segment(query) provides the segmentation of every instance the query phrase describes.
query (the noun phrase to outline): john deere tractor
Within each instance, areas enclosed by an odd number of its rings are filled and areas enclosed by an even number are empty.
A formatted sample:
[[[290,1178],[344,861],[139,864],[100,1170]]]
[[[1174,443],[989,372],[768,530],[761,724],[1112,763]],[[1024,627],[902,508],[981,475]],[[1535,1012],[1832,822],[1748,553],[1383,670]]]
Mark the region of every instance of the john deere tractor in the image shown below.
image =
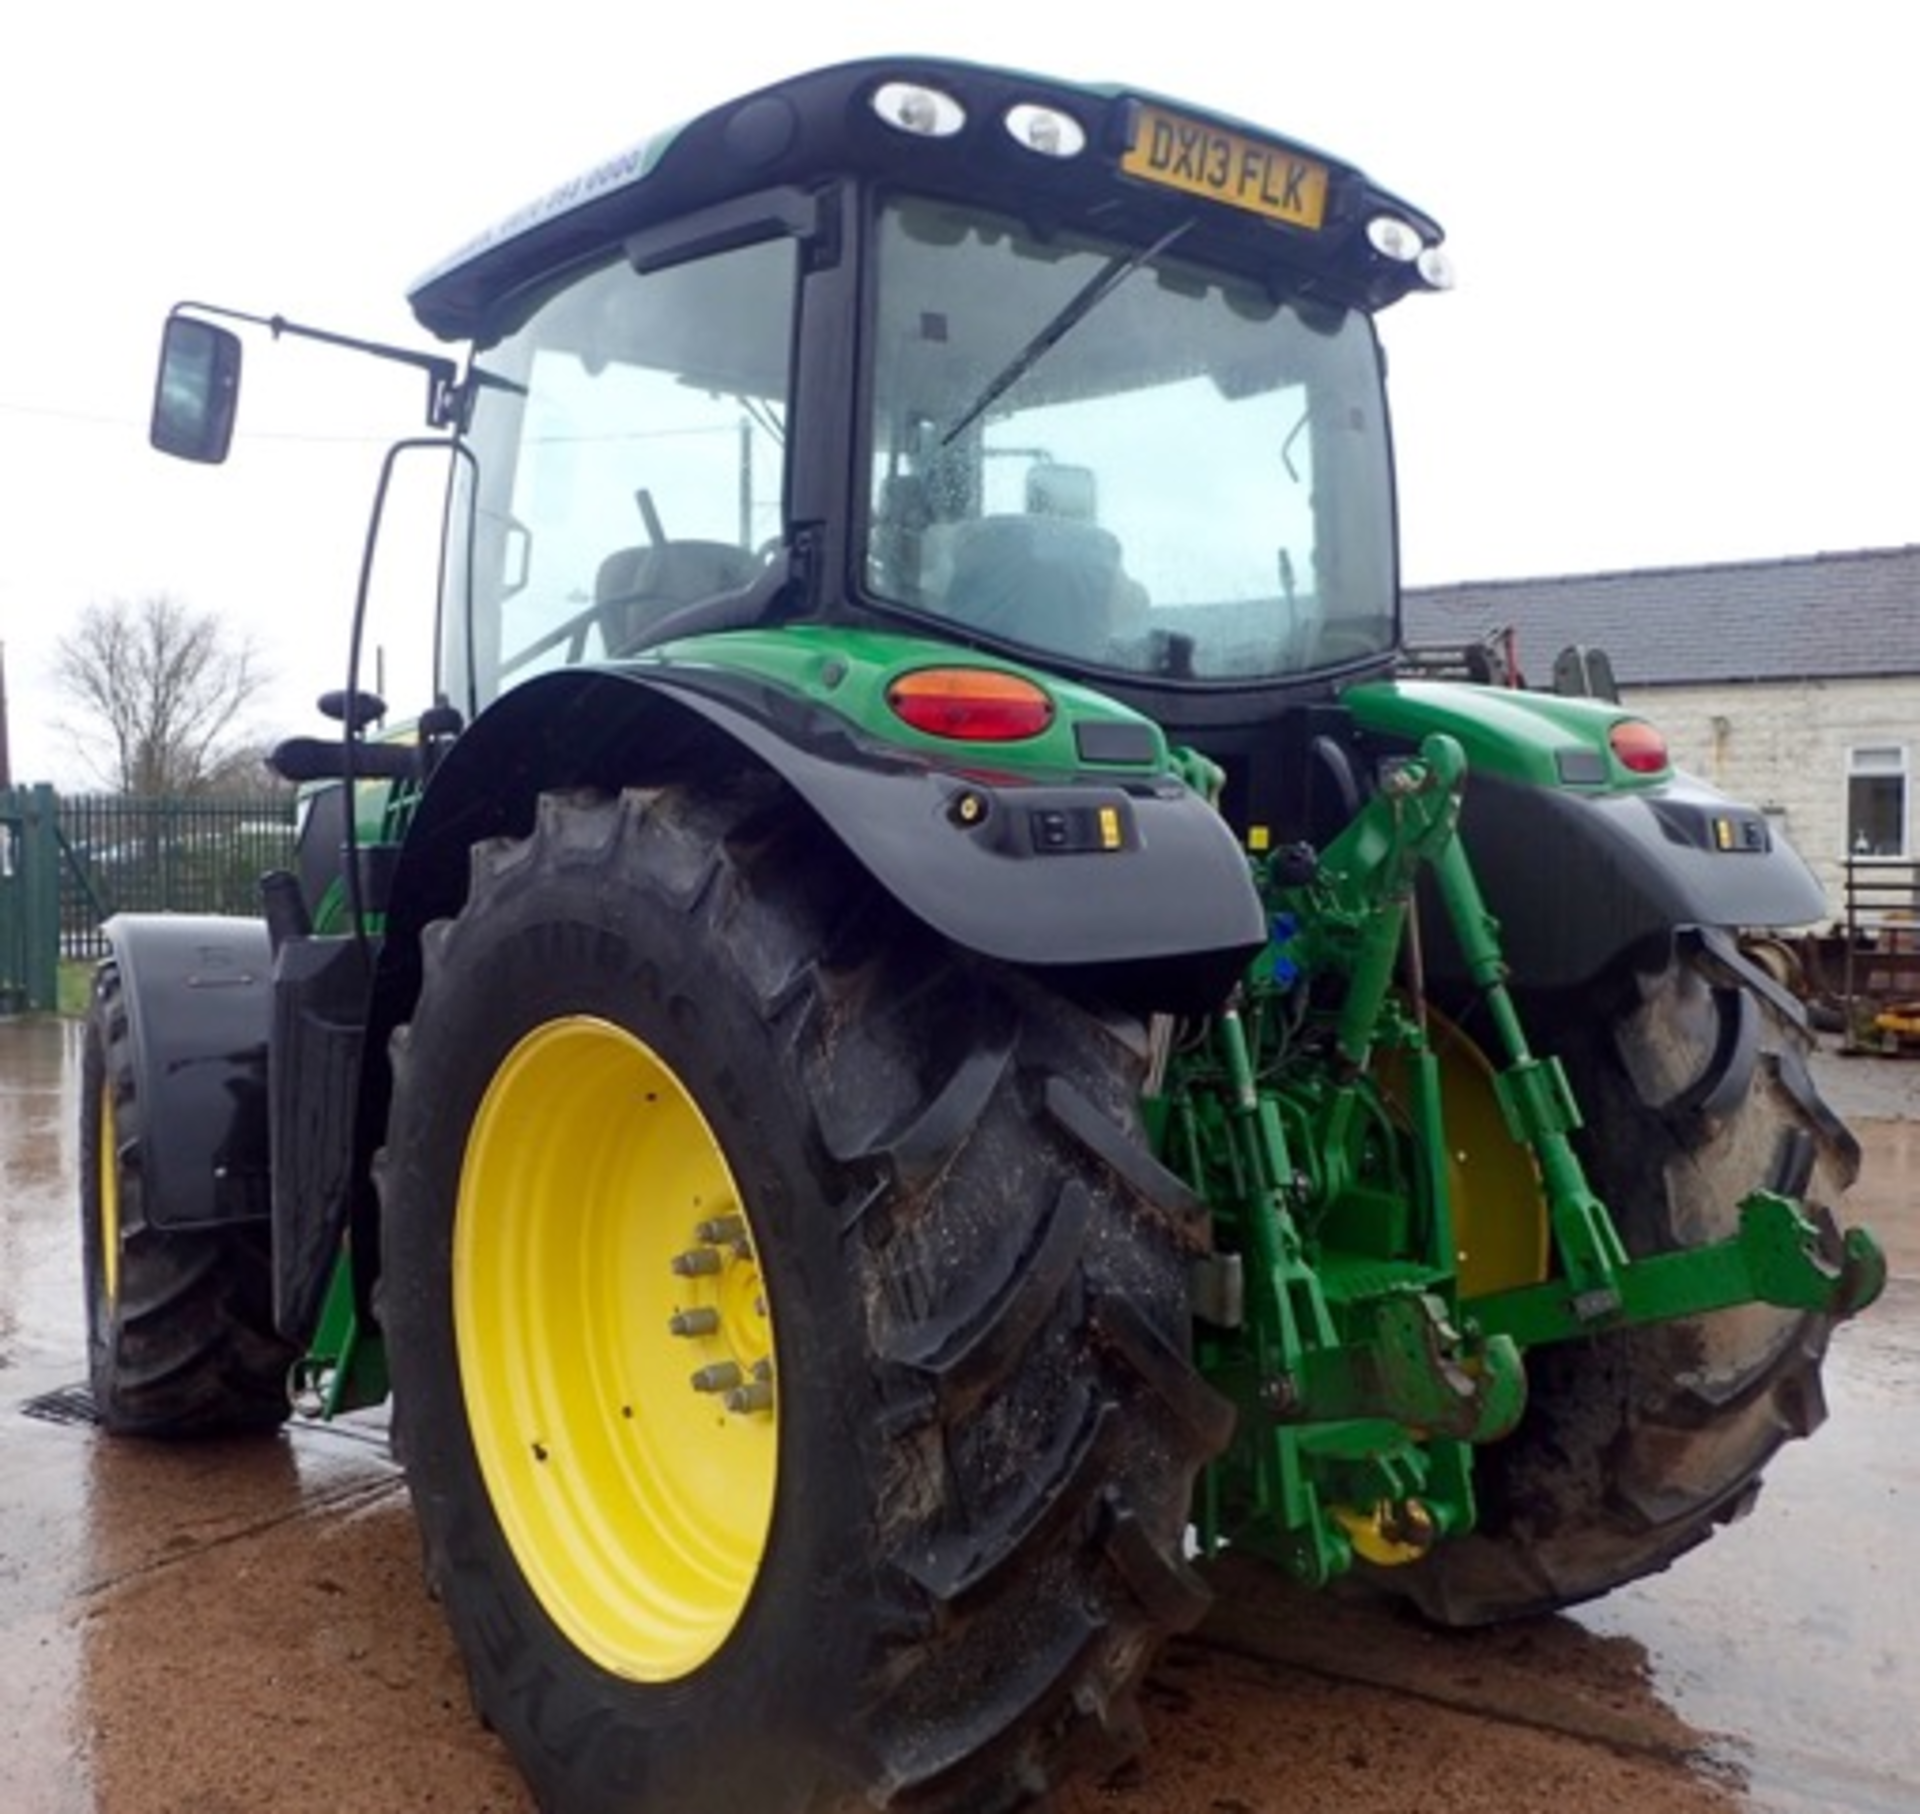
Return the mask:
[[[985,67],[904,58],[823,69],[733,100],[585,175],[429,273],[410,297],[419,323],[460,356],[266,324],[424,371],[430,423],[390,458],[446,468],[434,691],[389,709],[367,683],[360,601],[327,734],[288,741],[275,763],[303,788],[299,871],[265,878],[260,919],[116,918],[87,1037],[85,1209],[94,1396],[109,1430],[173,1436],[392,1402],[392,1435],[478,1705],[552,1811],[1009,1810],[1134,1745],[1136,1692],[1160,1641],[1203,1615],[1209,1557],[1228,1547],[1311,1585],[1359,1574],[1452,1624],[1561,1608],[1663,1567],[1749,1506],[1775,1449],[1819,1422],[1826,1336],[1883,1282],[1873,1241],[1830,1218],[1858,1155],[1811,1081],[1802,1013],[1742,939],[1821,916],[1819,889],[1763,817],[1675,771],[1655,730],[1616,704],[1395,677],[1400,612],[1379,312],[1449,279],[1438,227],[1343,163],[1182,103]],[[242,316],[183,305],[166,330],[153,439],[189,460],[226,457],[239,397]]]

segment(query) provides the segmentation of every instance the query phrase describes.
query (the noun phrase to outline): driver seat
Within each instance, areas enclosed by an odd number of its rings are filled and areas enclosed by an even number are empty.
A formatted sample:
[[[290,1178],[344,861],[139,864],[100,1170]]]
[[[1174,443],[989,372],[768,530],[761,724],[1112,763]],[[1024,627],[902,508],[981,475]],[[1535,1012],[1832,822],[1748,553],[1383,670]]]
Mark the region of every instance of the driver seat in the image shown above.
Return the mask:
[[[1099,647],[1111,628],[1117,588],[1123,583],[1121,546],[1115,534],[1093,523],[1063,516],[1012,514],[986,517],[957,527],[950,575],[943,602],[945,615],[980,630],[1063,652]]]
[[[594,590],[595,610],[609,657],[618,657],[638,647],[649,627],[672,611],[715,595],[738,590],[753,581],[763,565],[752,552],[729,542],[687,539],[621,549],[603,559],[596,574]]]

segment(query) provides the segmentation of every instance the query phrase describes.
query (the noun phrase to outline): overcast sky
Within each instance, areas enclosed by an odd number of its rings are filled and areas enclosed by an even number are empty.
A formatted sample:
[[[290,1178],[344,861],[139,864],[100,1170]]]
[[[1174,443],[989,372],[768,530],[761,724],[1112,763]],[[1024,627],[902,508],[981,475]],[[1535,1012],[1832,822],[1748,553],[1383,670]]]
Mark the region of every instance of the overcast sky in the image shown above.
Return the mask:
[[[99,0],[90,7],[37,6],[4,29],[8,97],[0,112],[0,605],[16,779],[85,780],[53,720],[45,667],[53,640],[87,601],[169,590],[254,638],[278,679],[262,733],[315,729],[309,701],[344,673],[346,624],[373,475],[384,441],[420,425],[417,375],[293,344],[250,346],[242,437],[227,468],[190,469],[146,451],[144,421],[159,327],[169,304],[190,297],[379,338],[418,340],[403,302],[409,281],[484,224],[652,129],[800,67],[893,50],[928,51],[1149,87],[1254,120],[1357,163],[1444,222],[1460,280],[1451,296],[1413,299],[1384,318],[1398,440],[1405,577],[1418,583],[1798,555],[1920,542],[1920,298],[1920,110],[1914,99],[1920,20],[1907,0],[1829,0],[1819,9],[1764,0],[1611,0],[1607,6],[1393,0],[1224,8],[986,0],[940,9],[864,4],[694,6],[551,0],[510,8],[430,0],[347,0],[310,10],[213,0],[170,6]]]

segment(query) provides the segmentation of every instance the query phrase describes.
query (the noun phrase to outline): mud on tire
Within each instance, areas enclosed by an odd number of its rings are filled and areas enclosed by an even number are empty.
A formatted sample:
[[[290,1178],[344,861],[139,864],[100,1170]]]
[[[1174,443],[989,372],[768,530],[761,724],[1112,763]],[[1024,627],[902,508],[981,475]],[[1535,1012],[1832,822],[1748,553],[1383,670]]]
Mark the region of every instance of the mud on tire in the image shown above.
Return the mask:
[[[83,1273],[88,1327],[89,1383],[99,1422],[116,1435],[191,1436],[275,1429],[288,1416],[287,1371],[295,1352],[276,1332],[272,1317],[270,1235],[264,1223],[234,1224],[206,1230],[169,1230],[152,1225],[141,1166],[145,1111],[118,966],[109,959],[97,971],[84,1034],[81,1121],[81,1198]]]
[[[1202,1235],[1198,1205],[1140,1146],[1136,1118],[1144,1049],[1138,1032],[941,944],[874,889],[776,781],[737,786],[543,798],[531,837],[477,846],[465,911],[428,932],[418,1010],[394,1043],[396,1085],[388,1147],[379,1164],[387,1259],[382,1291],[400,1435],[434,1584],[454,1625],[481,1713],[502,1735],[549,1810],[675,1809],[677,1814],[898,1807],[984,1814],[1033,1804],[1077,1762],[1113,1760],[1134,1745],[1134,1693],[1161,1636],[1198,1618],[1206,1596],[1181,1556],[1194,1476],[1227,1437],[1231,1414],[1190,1367],[1186,1269]],[[582,1016],[634,1038],[701,1110],[747,1214],[774,1331],[778,1484],[750,1592],[712,1655],[649,1680],[602,1665],[571,1640],[517,1560],[477,1452],[449,1276],[470,1131],[502,1066],[539,1028],[583,1025]],[[684,1370],[636,1381],[623,1415],[689,1391]],[[622,1207],[635,1218],[669,1213],[657,1198]],[[644,1566],[650,1532],[633,1530],[632,1557]]]
[[[1470,1625],[1572,1605],[1659,1570],[1752,1507],[1764,1468],[1784,1441],[1810,1433],[1825,1416],[1819,1373],[1831,1327],[1827,1318],[1758,1305],[1531,1352],[1529,1408],[1513,1436],[1479,1456],[1480,1527],[1393,1582],[1444,1623]],[[1812,1041],[1796,1004],[1720,934],[1683,934],[1667,968],[1625,976],[1609,996],[1531,1024],[1540,1048],[1561,1055],[1587,1124],[1579,1145],[1589,1176],[1635,1257],[1715,1240],[1734,1233],[1741,1198],[1760,1187],[1804,1197],[1817,1216],[1831,1210],[1858,1171],[1858,1145],[1822,1099],[1806,1063]]]

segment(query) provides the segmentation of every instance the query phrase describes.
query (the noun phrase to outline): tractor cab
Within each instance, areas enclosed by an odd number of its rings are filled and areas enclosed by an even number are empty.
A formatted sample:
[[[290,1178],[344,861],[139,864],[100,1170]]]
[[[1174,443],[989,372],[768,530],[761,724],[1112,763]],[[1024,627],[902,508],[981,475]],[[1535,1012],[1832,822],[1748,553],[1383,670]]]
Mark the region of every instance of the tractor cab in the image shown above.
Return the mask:
[[[1296,689],[1303,679],[1380,668],[1397,640],[1391,458],[1372,310],[1407,290],[1446,282],[1436,228],[1344,168],[1276,140],[1138,97],[967,66],[869,62],[826,71],[709,113],[428,276],[412,298],[426,327],[474,342],[463,437],[469,450],[443,616],[448,695],[470,715],[517,681],[554,666],[622,660],[702,629],[797,621],[862,624],[968,644],[1089,681],[1151,709],[1192,691]]]

